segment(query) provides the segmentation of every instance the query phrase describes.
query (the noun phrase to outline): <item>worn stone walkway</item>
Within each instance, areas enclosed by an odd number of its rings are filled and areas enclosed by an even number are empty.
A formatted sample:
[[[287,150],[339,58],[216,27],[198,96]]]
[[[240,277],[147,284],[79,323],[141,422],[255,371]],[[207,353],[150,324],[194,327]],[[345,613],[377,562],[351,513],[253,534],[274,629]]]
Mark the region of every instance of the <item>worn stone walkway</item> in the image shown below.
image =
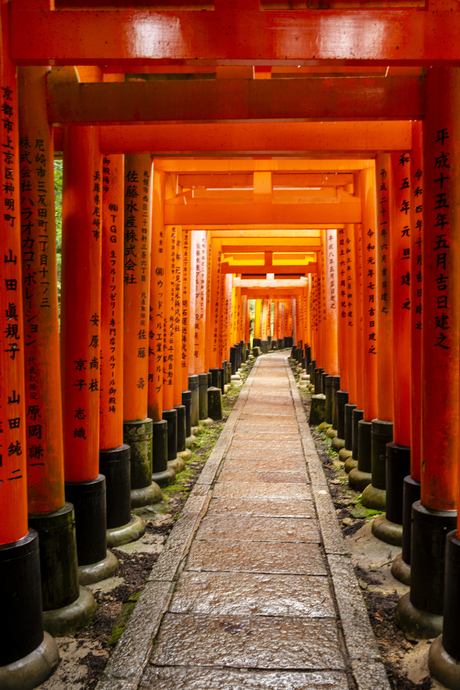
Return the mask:
[[[126,629],[108,665],[97,690],[251,689],[322,690],[389,690],[389,686],[345,545],[287,358],[287,352],[263,356],[256,362],[220,437],[156,565]]]

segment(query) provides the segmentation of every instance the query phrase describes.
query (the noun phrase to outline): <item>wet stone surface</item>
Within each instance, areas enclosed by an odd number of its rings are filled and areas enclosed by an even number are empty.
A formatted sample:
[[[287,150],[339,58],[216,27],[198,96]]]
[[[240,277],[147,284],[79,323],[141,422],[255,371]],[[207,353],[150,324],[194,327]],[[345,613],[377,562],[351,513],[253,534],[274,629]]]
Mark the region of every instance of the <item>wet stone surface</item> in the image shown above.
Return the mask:
[[[147,669],[138,690],[171,690],[176,687],[185,690],[299,690],[348,690],[348,685],[345,674],[340,672],[311,672],[297,671],[257,672],[226,669],[222,670],[176,667],[178,668],[151,668]]]
[[[202,520],[196,536],[197,540],[229,540],[258,541],[303,542],[319,542],[319,531],[315,520],[307,519],[280,518],[241,516],[236,522],[233,516],[218,516],[212,515]]]
[[[303,499],[308,499],[312,497],[310,489],[308,485],[296,484],[281,484],[261,482],[218,482],[214,489],[214,497],[225,497],[270,498]]]
[[[213,498],[209,505],[207,515],[217,514],[244,515],[283,517],[315,517],[315,512],[312,500],[267,499],[235,498]]]
[[[217,571],[249,572],[326,575],[326,567],[318,545],[301,543],[277,542],[213,541],[200,541],[196,540],[191,549],[186,566],[187,570],[204,571],[212,572]]]
[[[292,458],[280,460],[251,460],[253,459],[240,460],[227,458],[225,462],[225,468],[219,476],[220,481],[226,472],[247,471],[253,472],[256,471],[283,473],[287,472],[292,473],[300,473],[306,477],[305,463],[304,458]]]
[[[237,668],[272,669],[319,669],[339,670],[344,668],[344,662],[340,652],[335,619],[312,619],[291,617],[236,616],[232,615],[220,616],[185,614],[180,615],[168,613],[164,617],[151,659],[152,665],[167,666],[172,665],[224,666]]]
[[[242,470],[238,470],[224,469],[219,477],[219,481],[230,482],[249,482],[253,479],[255,482],[276,483],[285,483],[306,484],[308,480],[305,472],[303,473],[299,472],[267,471],[260,470],[256,464],[252,469]],[[259,462],[255,459],[254,463]]]
[[[228,573],[204,573],[184,572],[181,577],[176,589],[170,611],[176,613],[223,614],[281,616],[297,616],[315,618],[335,617],[335,611],[328,582],[326,577],[270,574]]]

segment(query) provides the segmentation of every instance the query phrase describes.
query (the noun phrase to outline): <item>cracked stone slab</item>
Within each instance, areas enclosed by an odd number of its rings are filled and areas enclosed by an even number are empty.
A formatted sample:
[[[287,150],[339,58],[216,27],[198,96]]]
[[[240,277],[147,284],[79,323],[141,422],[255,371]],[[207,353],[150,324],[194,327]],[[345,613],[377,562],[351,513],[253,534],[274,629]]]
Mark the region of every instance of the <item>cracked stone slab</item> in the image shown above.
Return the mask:
[[[303,484],[280,484],[260,482],[246,482],[242,483],[230,482],[218,482],[214,489],[214,497],[229,497],[268,498],[307,499],[312,497],[309,485]]]
[[[292,458],[280,460],[255,460],[251,459],[243,460],[233,460],[226,457],[224,469],[219,476],[220,478],[224,472],[231,471],[231,472],[240,471],[253,471],[276,472],[301,472],[304,476],[306,473],[306,467],[305,460],[300,458],[292,459]]]
[[[219,616],[166,613],[151,658],[151,664],[158,666],[190,665],[195,666],[212,666],[259,669],[279,669],[344,670],[345,664],[340,652],[335,619],[319,619],[253,616]]]
[[[116,650],[109,660],[104,673],[108,679],[124,679],[131,680],[141,674],[143,668],[146,664],[151,653],[152,641],[158,629],[163,614],[169,604],[170,594],[170,582],[152,582],[146,584],[122,635],[117,645]]]
[[[182,667],[170,668],[155,668],[149,667],[145,672],[138,690],[172,690],[172,688],[181,688],[181,690],[348,690],[348,685],[345,674],[341,672],[289,671],[264,672],[242,671],[230,669],[217,670],[215,669]]]
[[[229,482],[258,482],[273,483],[296,484],[304,484],[309,483],[307,477],[305,469],[302,473],[291,471],[292,472],[274,471],[259,471],[256,465],[252,470],[242,471],[227,469],[227,464],[220,475],[218,481]],[[254,465],[258,460],[253,460]]]
[[[228,498],[212,498],[208,508],[207,515],[219,514],[240,515],[248,515],[274,517],[314,518],[316,515],[312,500],[266,499]]]
[[[371,626],[362,594],[358,585],[351,560],[345,557],[336,555],[328,555],[328,560],[344,635],[345,641],[349,655],[352,660],[359,660],[369,662],[381,660],[380,653]]]
[[[282,616],[298,616],[312,618],[333,618],[336,614],[328,582],[326,577],[270,574],[236,573],[207,573],[184,572],[179,579],[169,611],[176,613],[188,613],[213,615],[224,614]]]
[[[311,519],[241,516],[236,522],[233,516],[224,515],[224,516],[211,515],[204,518],[201,522],[196,535],[196,539],[212,541],[219,540],[266,541],[289,542],[312,542],[319,543],[320,539],[317,521]]]
[[[195,540],[189,554],[186,567],[187,571],[226,571],[318,575],[325,575],[327,571],[318,545],[311,543],[283,542],[256,542],[230,541],[216,542]]]

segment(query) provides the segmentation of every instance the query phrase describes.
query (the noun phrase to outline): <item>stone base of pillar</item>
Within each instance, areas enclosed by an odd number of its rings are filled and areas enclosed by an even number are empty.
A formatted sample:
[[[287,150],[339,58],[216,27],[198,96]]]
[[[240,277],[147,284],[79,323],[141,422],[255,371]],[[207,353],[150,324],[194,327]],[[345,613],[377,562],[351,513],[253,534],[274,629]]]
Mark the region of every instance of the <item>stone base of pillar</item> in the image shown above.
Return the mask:
[[[269,341],[267,340],[261,340],[260,344],[260,348],[263,354],[264,354],[268,353],[269,349]]]
[[[222,398],[221,389],[218,387],[212,387],[208,389],[208,411],[209,417],[215,421],[221,421],[223,416],[222,402]]]
[[[259,346],[255,346],[254,348],[253,346],[252,354],[254,358],[256,358],[260,356],[260,350]]]
[[[443,647],[443,636],[441,635],[432,642],[429,652],[428,663],[430,674],[446,688],[450,690],[460,690],[460,665],[458,661],[451,656]]]
[[[410,575],[411,569],[410,565],[411,549],[412,521],[412,507],[413,503],[420,500],[420,494],[421,484],[409,475],[404,478],[403,501],[403,527],[402,554],[395,559],[392,566],[392,573],[394,577],[405,584],[410,584]]]
[[[460,687],[460,644],[458,632],[458,624],[460,612],[459,582],[460,550],[460,542],[455,530],[447,534],[446,545],[445,586],[444,599],[444,614],[442,638],[438,638],[431,647],[429,657],[429,666],[431,674],[444,685],[448,688],[455,690]]]
[[[177,420],[178,416],[177,409],[174,408],[170,410],[163,410],[162,414],[163,420],[167,420],[167,461],[173,461],[177,456]]]
[[[358,460],[357,460],[351,456],[345,461],[344,467],[345,471],[349,474],[352,470],[356,469],[358,465]]]
[[[309,423],[313,426],[317,426],[325,421],[325,412],[326,396],[322,394],[314,394],[311,399],[311,405]]]
[[[2,614],[3,631],[1,636],[0,655],[0,687],[17,690],[32,689],[46,680],[58,663],[58,652],[54,641],[44,630],[43,625],[39,554],[39,538],[36,530],[30,530],[24,537],[14,542],[0,546],[0,610]]]
[[[181,457],[177,456],[174,460],[168,461],[168,468],[173,469],[176,474],[177,474],[181,472],[185,469],[185,462]]]
[[[410,565],[403,558],[403,554],[399,554],[394,560],[391,568],[391,572],[394,578],[406,585],[410,587],[411,577],[411,569]]]
[[[363,472],[357,467],[350,471],[348,479],[349,485],[352,490],[358,491],[362,493],[367,486],[371,484],[372,476],[370,472]]]
[[[179,405],[174,407],[177,411],[177,450],[180,452],[185,451],[186,447],[186,439],[187,435],[186,430],[186,409],[185,405]]]
[[[79,597],[70,604],[64,607],[57,609],[43,612],[43,625],[45,630],[51,635],[58,637],[65,636],[81,629],[87,624],[93,615],[97,608],[97,604],[92,594],[83,587],[79,586]]]
[[[208,404],[207,391],[209,386],[208,381],[208,373],[203,373],[198,375],[199,379],[199,419],[206,419],[208,416]]]
[[[185,407],[185,413],[186,433],[186,437],[190,436],[191,432],[191,410],[192,394],[190,390],[182,391],[182,403]]]
[[[115,548],[122,545],[136,541],[145,533],[145,522],[138,516],[132,515],[130,521],[124,525],[115,527],[107,530],[107,546],[110,548]]]
[[[178,452],[177,457],[181,458],[185,461],[187,461],[190,459],[192,455],[192,451],[188,448],[185,449],[185,450]]]
[[[340,461],[345,463],[347,459],[351,458],[352,456],[352,451],[347,449],[344,446],[339,452],[339,459]]]
[[[396,546],[402,546],[402,525],[393,522],[387,519],[386,515],[382,515],[375,518],[372,524],[372,532],[375,537],[384,542]]]
[[[397,624],[407,632],[417,638],[426,639],[436,637],[443,631],[444,591],[446,555],[446,534],[456,527],[457,516],[456,511],[438,511],[427,509],[418,501],[413,504],[412,511],[413,517],[411,563],[411,591],[399,601],[396,608],[395,617]]]
[[[29,515],[29,526],[37,531],[40,544],[40,564],[44,629],[52,635],[62,636],[77,631],[86,625],[95,611],[97,605],[92,594],[79,587],[74,507],[69,502],[62,509],[50,513]]]
[[[191,448],[196,441],[196,436],[195,436],[191,433],[186,439],[186,448]]]
[[[118,562],[114,555],[107,551],[106,518],[106,485],[104,475],[99,475],[96,479],[82,482],[65,482],[65,489],[66,499],[74,505],[78,565],[78,580],[81,585],[91,584],[107,578],[114,574],[118,567]]]
[[[156,503],[162,501],[162,493],[160,488],[157,483],[153,482],[149,485],[138,489],[131,489],[131,504],[132,508],[137,508]]]
[[[107,529],[117,528],[130,522],[131,516],[131,502],[130,498],[131,482],[131,464],[130,460],[131,450],[129,445],[125,444],[117,448],[100,450],[99,454],[100,464],[99,462],[100,472],[106,477],[106,503]]]
[[[53,673],[59,662],[59,654],[56,642],[49,633],[45,632],[42,643],[34,650],[23,658],[19,659],[14,662],[0,667],[0,687],[4,690],[32,690],[46,681]]]
[[[115,556],[109,551],[107,551],[105,558],[97,562],[91,564],[79,566],[78,571],[78,577],[80,585],[88,585],[96,583],[113,576],[117,571],[119,563]]]
[[[332,427],[330,427],[326,432],[326,436],[331,439],[335,438],[337,435],[337,430]]]
[[[345,436],[344,434],[345,444],[345,449],[352,451],[352,436],[353,422],[353,418],[352,414],[354,409],[356,409],[356,404],[346,403],[344,406],[344,428]]]
[[[331,443],[331,447],[337,452],[338,452],[344,448],[345,444],[345,440],[341,438],[340,439],[337,435],[332,439]]]
[[[160,487],[164,487],[175,483],[176,473],[173,469],[168,467],[167,464],[167,469],[161,472],[157,472],[152,474],[152,481]]]
[[[370,509],[379,511],[384,512],[386,508],[386,490],[379,489],[370,484],[365,489],[362,494],[361,501],[363,506]]]

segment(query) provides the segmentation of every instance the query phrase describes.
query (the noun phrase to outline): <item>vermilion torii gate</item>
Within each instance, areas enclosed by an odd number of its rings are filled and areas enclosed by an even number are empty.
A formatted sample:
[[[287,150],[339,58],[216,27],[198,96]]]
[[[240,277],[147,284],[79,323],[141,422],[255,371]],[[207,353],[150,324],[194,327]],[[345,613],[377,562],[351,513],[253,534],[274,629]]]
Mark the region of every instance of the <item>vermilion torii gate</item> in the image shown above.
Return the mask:
[[[9,621],[0,644],[0,686],[31,688],[43,681],[58,661],[55,646],[43,627],[38,569],[40,525],[72,530],[72,506],[64,500],[64,480],[77,508],[77,544],[82,533],[93,556],[79,564],[96,573],[117,565],[106,555],[103,454],[108,492],[122,487],[119,477],[109,489],[110,462],[128,467],[126,440],[136,435],[137,491],[150,490],[152,476],[167,482],[173,474],[168,466],[207,407],[208,370],[225,372],[234,346],[249,343],[248,300],[256,300],[255,338],[267,340],[272,300],[277,340],[291,336],[312,356],[319,388],[322,370],[343,385],[337,396],[337,429],[349,455],[350,481],[368,482],[367,497],[388,510],[374,531],[383,540],[404,540],[403,559],[393,568],[397,577],[411,577],[411,593],[398,604],[398,622],[413,635],[433,637],[442,631],[444,594],[446,599],[443,637],[432,646],[430,669],[447,687],[458,688],[458,538],[453,530],[457,508],[459,307],[458,272],[459,12],[454,2],[367,8],[359,2],[340,8],[290,10],[288,4],[240,0],[202,5],[190,0],[164,10],[140,8],[135,0],[13,0],[2,3],[2,133],[1,300],[0,607]],[[71,605],[80,600],[73,539],[59,541],[72,585],[62,601],[46,599],[56,575],[48,569],[40,535],[46,629],[55,609],[66,608],[71,627],[82,623],[93,603],[79,619]],[[53,151],[64,154],[63,290],[59,333],[52,180]],[[99,537],[97,546],[82,526],[89,516]],[[129,519],[130,491],[124,483],[124,521]],[[77,491],[85,496],[79,521]],[[99,518],[89,506],[96,499]],[[158,448],[153,467],[152,443]]]

